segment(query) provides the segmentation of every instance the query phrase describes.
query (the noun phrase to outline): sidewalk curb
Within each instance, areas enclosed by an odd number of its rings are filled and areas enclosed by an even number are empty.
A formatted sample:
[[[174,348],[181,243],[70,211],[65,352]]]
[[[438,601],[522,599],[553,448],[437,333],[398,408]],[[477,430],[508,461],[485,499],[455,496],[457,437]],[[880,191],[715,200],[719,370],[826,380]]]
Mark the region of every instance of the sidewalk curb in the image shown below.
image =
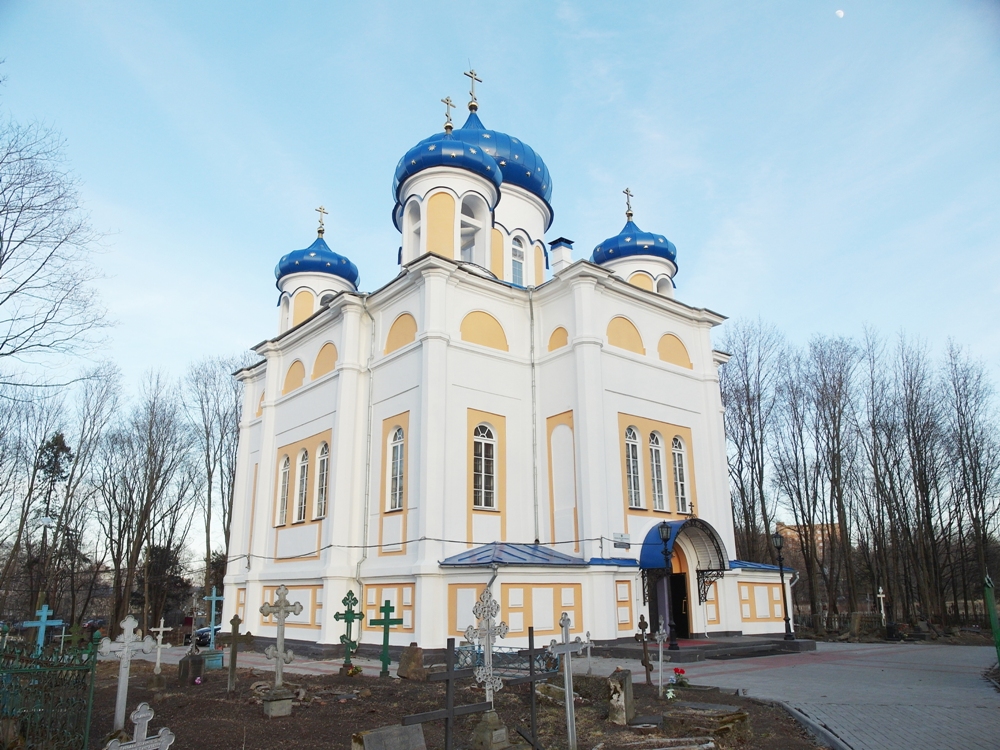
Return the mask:
[[[800,724],[815,738],[833,750],[854,750],[854,748],[845,742],[824,725],[820,723],[800,710],[783,701],[755,698],[754,700],[783,708],[788,714]]]

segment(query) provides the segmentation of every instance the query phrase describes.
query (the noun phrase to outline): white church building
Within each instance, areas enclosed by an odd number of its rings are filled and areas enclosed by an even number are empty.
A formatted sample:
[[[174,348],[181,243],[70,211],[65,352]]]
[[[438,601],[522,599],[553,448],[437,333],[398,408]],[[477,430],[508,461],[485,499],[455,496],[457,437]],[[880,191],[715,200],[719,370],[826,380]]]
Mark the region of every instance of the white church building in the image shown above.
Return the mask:
[[[641,614],[656,630],[665,619],[668,588],[678,637],[781,633],[784,626],[778,570],[732,559],[735,549],[718,370],[728,356],[712,349],[711,332],[724,316],[683,302],[676,297],[677,249],[663,236],[638,229],[629,207],[625,227],[595,248],[589,260],[573,261],[570,240],[544,238],[552,220],[552,181],[543,159],[522,140],[484,127],[473,95],[466,123],[423,139],[402,157],[395,172],[393,221],[401,234],[398,276],[381,288],[362,292],[356,265],[326,243],[322,222],[315,242],[281,258],[275,270],[280,297],[277,335],[254,347],[263,361],[238,373],[245,387],[223,622],[236,611],[254,634],[274,637],[274,623],[257,611],[283,583],[302,614],[289,617],[286,638],[338,652],[345,624],[335,618],[349,589],[365,615],[361,643],[381,643],[382,628],[367,625],[387,599],[401,622],[390,630],[390,644],[439,649],[473,623],[472,606],[488,582],[510,630],[502,645],[524,646],[530,625],[543,643],[557,635],[561,613],[569,613],[572,632],[603,643],[633,636]],[[670,553],[672,571],[666,576],[664,549]]]

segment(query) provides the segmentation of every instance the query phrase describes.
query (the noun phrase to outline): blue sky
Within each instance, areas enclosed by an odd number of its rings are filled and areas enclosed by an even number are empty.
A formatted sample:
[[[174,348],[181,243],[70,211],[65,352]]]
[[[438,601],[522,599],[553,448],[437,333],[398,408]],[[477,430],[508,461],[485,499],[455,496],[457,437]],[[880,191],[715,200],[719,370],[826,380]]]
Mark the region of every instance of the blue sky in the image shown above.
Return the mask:
[[[667,236],[678,247],[678,298],[735,317],[762,316],[802,343],[814,332],[857,335],[868,322],[890,335],[902,329],[939,349],[950,336],[1000,370],[1000,3],[971,0],[866,3],[811,0],[745,3],[722,2],[286,3],[61,3],[0,1],[0,57],[6,59],[0,107],[20,121],[40,120],[61,130],[95,228],[107,234],[98,262],[102,298],[116,324],[106,351],[133,380],[150,367],[178,374],[196,357],[239,351],[277,332],[273,267],[281,255],[313,241],[317,205],[327,206],[328,243],[359,265],[365,291],[393,278],[399,237],[390,220],[392,173],[401,154],[443,125],[443,96],[465,103],[469,60],[484,80],[477,90],[485,125],[523,138],[544,157],[553,175],[555,220],[547,238],[570,237],[580,259],[624,224],[622,188],[632,188],[638,226]]]

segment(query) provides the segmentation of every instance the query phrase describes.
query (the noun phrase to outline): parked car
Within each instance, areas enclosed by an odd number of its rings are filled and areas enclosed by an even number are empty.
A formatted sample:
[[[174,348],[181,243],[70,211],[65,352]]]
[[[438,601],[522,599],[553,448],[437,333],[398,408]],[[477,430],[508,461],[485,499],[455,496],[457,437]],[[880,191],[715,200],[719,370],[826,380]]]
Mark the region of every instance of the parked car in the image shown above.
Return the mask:
[[[210,634],[211,628],[207,626],[195,631],[196,640],[196,644],[201,647],[210,645]],[[219,624],[214,626],[215,632],[215,637],[218,638],[222,628],[221,624]]]

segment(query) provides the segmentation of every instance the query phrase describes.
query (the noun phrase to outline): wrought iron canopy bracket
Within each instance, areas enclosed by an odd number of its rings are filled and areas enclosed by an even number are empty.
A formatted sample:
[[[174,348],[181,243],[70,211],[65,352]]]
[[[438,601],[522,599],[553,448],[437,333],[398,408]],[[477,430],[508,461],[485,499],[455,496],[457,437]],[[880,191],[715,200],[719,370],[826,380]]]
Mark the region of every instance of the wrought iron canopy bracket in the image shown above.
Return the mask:
[[[698,592],[699,604],[704,604],[707,600],[707,594],[712,583],[722,578],[726,571],[723,569],[708,569],[702,570],[697,570]]]

